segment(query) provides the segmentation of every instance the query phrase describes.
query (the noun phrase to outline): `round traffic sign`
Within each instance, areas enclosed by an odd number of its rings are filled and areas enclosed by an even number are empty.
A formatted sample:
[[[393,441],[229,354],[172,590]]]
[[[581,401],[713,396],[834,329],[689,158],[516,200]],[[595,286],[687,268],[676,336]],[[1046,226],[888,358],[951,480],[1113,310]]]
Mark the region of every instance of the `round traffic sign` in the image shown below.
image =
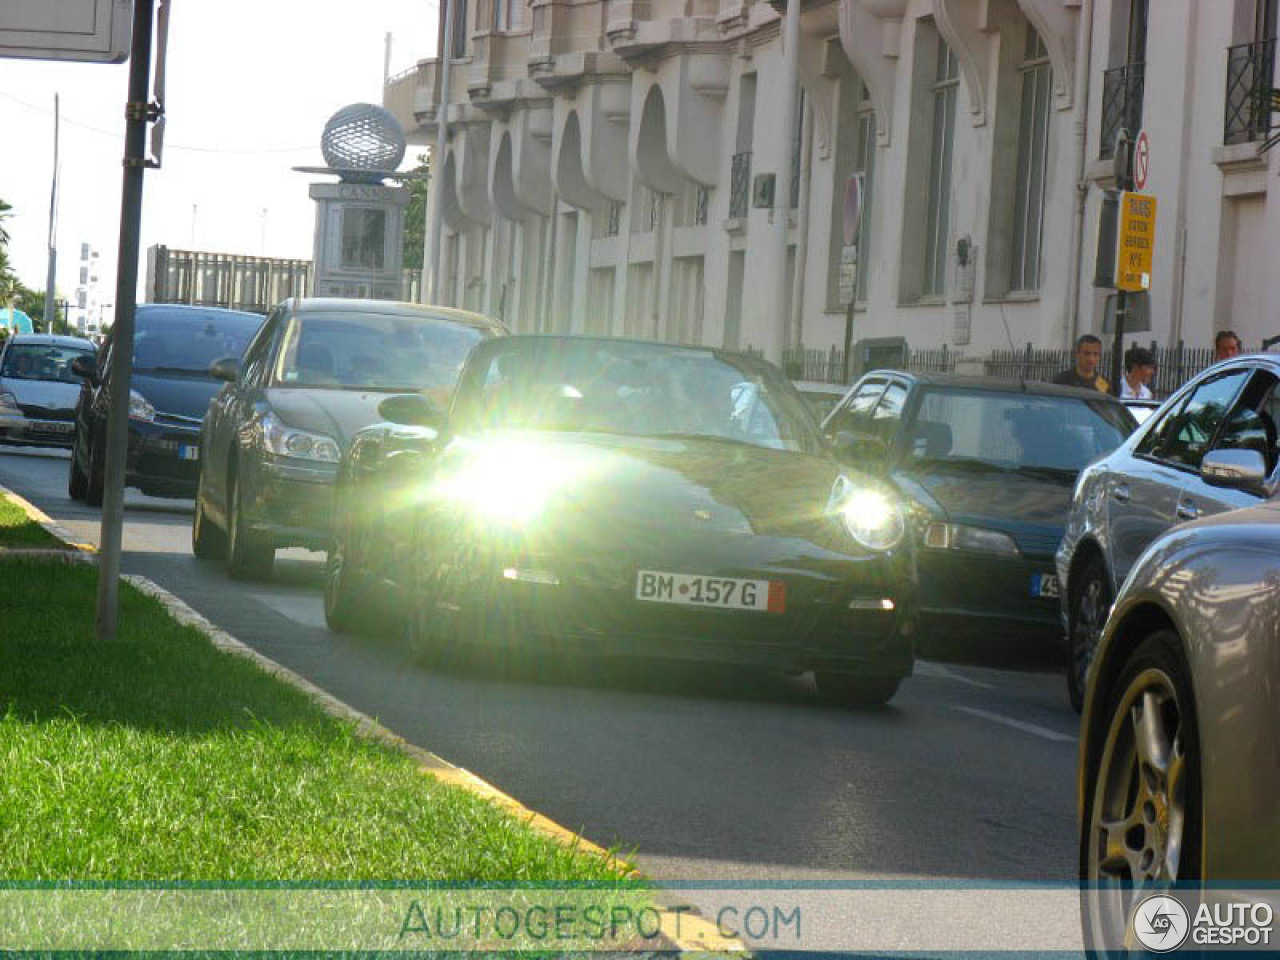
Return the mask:
[[[860,225],[862,198],[862,174],[851,174],[847,181],[844,201],[843,222],[843,238],[845,246],[852,246],[857,242]]]
[[[1149,151],[1149,140],[1147,132],[1143,130],[1139,134],[1134,147],[1132,176],[1136,190],[1142,192],[1145,188],[1148,180],[1150,156]]]

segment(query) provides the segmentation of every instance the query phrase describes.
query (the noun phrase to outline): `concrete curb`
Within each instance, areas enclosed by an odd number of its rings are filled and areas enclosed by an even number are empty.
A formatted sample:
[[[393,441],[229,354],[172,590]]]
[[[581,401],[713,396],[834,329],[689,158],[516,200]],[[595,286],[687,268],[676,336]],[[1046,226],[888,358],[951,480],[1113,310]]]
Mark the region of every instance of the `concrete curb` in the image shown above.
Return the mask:
[[[158,601],[177,622],[197,630],[216,648],[254,662],[261,669],[305,694],[330,716],[352,724],[357,735],[404,753],[416,762],[420,769],[445,783],[462,788],[497,805],[538,832],[570,848],[598,857],[615,867],[624,867],[616,855],[531,809],[478,776],[410,742],[293,671],[248,646],[209,621],[182,600],[147,577],[126,574],[122,579],[144,594]],[[666,910],[662,916],[662,931],[683,955],[749,955],[746,947],[739,940],[722,936],[715,925],[693,912]],[[74,535],[60,527],[34,505],[6,487],[0,486],[0,494],[8,497],[51,534],[75,550],[0,550],[0,558],[38,555],[42,558],[67,563],[96,563],[96,549],[91,545],[74,542]],[[663,900],[662,890],[656,890],[655,899]],[[638,871],[627,865],[627,872],[638,876]]]

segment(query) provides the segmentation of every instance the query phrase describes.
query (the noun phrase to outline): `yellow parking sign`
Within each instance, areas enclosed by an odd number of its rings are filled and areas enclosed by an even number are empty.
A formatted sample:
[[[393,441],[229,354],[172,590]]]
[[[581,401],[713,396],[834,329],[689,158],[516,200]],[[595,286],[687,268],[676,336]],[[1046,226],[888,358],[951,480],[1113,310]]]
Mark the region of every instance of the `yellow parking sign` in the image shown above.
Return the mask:
[[[1157,205],[1157,198],[1152,195],[1133,192],[1121,192],[1119,199],[1120,210],[1115,275],[1115,287],[1120,290],[1135,292],[1148,290],[1151,284]]]

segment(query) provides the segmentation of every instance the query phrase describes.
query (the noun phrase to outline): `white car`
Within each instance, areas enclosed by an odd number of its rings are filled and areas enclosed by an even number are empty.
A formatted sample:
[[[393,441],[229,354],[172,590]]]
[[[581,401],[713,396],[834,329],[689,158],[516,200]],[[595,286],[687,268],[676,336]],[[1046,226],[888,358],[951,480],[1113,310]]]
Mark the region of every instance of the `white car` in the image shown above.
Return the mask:
[[[90,341],[76,337],[35,334],[20,334],[8,339],[0,353],[0,443],[71,447],[74,433],[74,413],[80,390],[80,379],[71,369],[72,362],[79,357],[93,358],[96,350]]]

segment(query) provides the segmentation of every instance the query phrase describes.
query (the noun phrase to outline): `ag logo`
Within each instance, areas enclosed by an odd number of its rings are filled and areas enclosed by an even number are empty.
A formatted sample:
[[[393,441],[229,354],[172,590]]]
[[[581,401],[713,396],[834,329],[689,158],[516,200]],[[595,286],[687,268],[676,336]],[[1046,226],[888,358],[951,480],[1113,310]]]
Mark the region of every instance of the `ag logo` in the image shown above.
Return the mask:
[[[1134,912],[1132,922],[1136,939],[1149,951],[1159,953],[1171,952],[1181,946],[1188,936],[1190,925],[1190,918],[1186,909],[1178,900],[1166,895],[1153,895],[1141,901]]]

